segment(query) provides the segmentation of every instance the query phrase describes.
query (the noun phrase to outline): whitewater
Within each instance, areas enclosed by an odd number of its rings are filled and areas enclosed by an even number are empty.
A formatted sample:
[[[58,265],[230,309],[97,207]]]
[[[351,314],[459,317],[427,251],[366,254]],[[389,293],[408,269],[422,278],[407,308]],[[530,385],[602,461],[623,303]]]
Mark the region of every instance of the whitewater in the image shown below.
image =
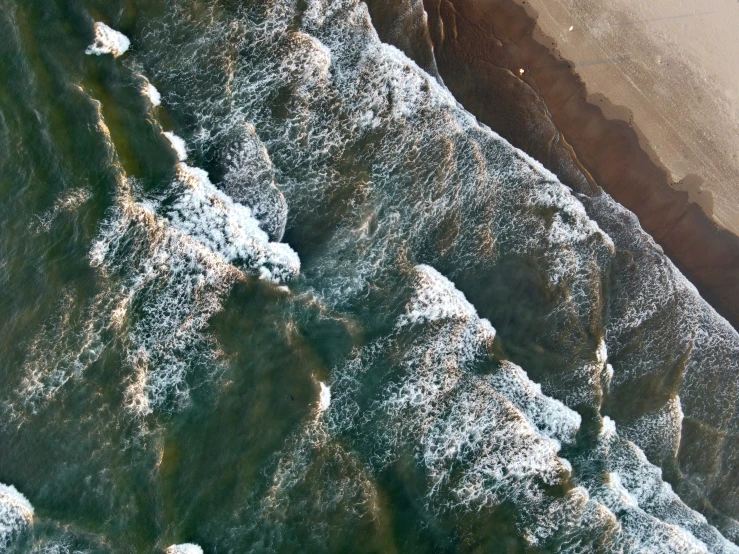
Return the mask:
[[[97,194],[94,179],[71,182],[26,229],[34,241],[47,241],[74,217],[92,219],[88,231],[74,231],[84,286],[66,285],[50,302],[2,383],[5,451],[1,456],[0,552],[230,552],[355,551],[739,552],[739,479],[735,471],[739,334],[705,302],[629,212],[606,195],[578,197],[546,169],[479,122],[434,78],[376,35],[365,4],[353,0],[246,3],[180,1],[147,12],[127,36],[85,12],[88,46],[73,53],[119,92],[107,94],[97,81],[69,92],[86,111],[86,127],[106,194]],[[71,437],[37,473],[22,461],[36,431]]]

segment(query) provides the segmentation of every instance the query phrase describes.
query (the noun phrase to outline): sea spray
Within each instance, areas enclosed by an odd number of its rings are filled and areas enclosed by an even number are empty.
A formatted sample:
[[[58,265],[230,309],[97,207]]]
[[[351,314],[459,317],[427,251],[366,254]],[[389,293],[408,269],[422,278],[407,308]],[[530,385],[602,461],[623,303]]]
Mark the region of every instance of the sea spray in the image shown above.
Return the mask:
[[[146,80],[143,91],[145,96],[149,99],[153,107],[161,106],[161,95],[154,85],[147,80]]]

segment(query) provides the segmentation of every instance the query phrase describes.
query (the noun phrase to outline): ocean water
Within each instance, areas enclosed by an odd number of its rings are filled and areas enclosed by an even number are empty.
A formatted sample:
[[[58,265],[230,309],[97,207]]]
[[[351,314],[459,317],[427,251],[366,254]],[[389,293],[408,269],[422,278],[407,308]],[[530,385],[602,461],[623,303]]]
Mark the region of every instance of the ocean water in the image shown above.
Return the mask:
[[[86,0],[0,0],[0,489],[0,552],[207,552],[739,552],[739,334],[700,297],[628,211],[606,196],[579,198],[548,171],[467,114],[441,83],[378,38],[364,4],[350,0]]]

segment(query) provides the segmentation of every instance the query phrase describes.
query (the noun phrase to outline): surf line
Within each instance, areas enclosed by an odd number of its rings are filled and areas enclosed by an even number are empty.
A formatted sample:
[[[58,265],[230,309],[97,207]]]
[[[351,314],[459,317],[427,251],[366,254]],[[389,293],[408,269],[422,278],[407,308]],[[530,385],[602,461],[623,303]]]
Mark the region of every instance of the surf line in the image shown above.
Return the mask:
[[[227,240],[209,240],[222,236],[217,233],[200,232],[194,237],[210,249],[221,255],[229,264],[239,259],[256,259],[256,266],[246,268],[256,271],[260,279],[271,283],[288,292],[284,284],[298,275],[300,271],[300,258],[288,244],[272,240],[262,229],[262,223],[248,206],[234,200],[211,182],[206,171],[185,163],[188,158],[187,142],[172,131],[165,131],[156,115],[154,120],[177,157],[177,180],[191,187],[190,202],[186,200],[181,203],[185,208],[188,203],[200,208],[208,204],[221,204],[231,217],[227,217],[226,228],[220,230]],[[89,55],[110,54],[117,58],[130,48],[130,38],[101,22],[96,22],[94,26],[94,42],[84,52]],[[147,77],[139,74],[144,81],[141,92],[150,102],[153,108],[160,108],[162,101],[161,93]],[[237,244],[238,240],[251,244],[251,247]],[[238,230],[233,237],[228,237],[234,229]],[[224,218],[216,217],[214,221]]]
[[[147,225],[154,218],[172,242],[178,244],[195,242],[200,256],[212,261],[218,267],[230,267],[240,275],[253,275],[285,292],[291,292],[285,284],[300,274],[300,258],[288,244],[281,242],[287,210],[284,198],[273,181],[254,187],[245,183],[236,198],[213,184],[205,170],[187,165],[188,153],[187,142],[170,130],[164,130],[156,113],[162,104],[162,95],[147,77],[136,72],[136,76],[142,80],[140,93],[150,102],[153,121],[177,157],[175,179],[165,193],[171,201],[164,204],[157,200],[134,202],[129,189],[123,202],[136,212],[146,212],[146,218],[133,218]],[[157,382],[157,367],[152,367],[129,388],[135,411],[144,415],[151,412],[159,397],[167,395],[166,383],[154,386],[157,392],[153,401],[142,388],[151,379]],[[86,50],[87,54],[99,55],[109,53],[115,57],[126,51],[130,42],[127,37],[102,24],[96,26],[96,42]],[[330,388],[322,383],[318,400],[319,412],[326,412],[330,403]],[[222,274],[204,267],[199,280],[218,279],[234,273],[229,270]],[[210,302],[218,303],[224,288],[217,285]],[[134,290],[128,294],[123,311],[137,291],[135,285],[140,279],[133,277]],[[164,242],[164,259],[178,256]],[[247,139],[260,144],[254,128],[250,127],[251,131]],[[148,277],[167,279],[166,268],[161,276],[157,270]],[[100,252],[104,255],[111,250],[105,246],[105,237]],[[204,318],[211,311],[206,305],[200,313]],[[198,311],[198,305],[181,308]],[[140,344],[140,351],[147,352],[146,344]],[[105,265],[106,261],[100,257],[98,264]],[[166,329],[158,329],[163,335],[167,335]],[[240,161],[245,156],[234,156]],[[202,296],[193,292],[192,297]]]

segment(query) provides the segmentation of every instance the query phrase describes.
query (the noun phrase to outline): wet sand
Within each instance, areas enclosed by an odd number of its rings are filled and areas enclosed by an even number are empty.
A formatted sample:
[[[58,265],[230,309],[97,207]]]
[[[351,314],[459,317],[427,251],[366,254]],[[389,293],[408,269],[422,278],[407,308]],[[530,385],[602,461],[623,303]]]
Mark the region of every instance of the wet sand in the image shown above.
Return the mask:
[[[370,14],[382,39],[401,48],[421,66],[440,77],[457,99],[483,122],[551,170],[577,193],[599,195],[600,187],[637,215],[641,224],[714,307],[736,327],[739,323],[739,238],[727,229],[739,230],[735,185],[739,181],[730,97],[719,92],[723,85],[705,81],[703,76],[677,48],[667,52],[668,37],[661,45],[647,39],[650,27],[638,23],[640,15],[613,7],[597,11],[596,0],[578,3],[579,20],[564,28],[561,21],[565,1],[547,4],[546,28],[539,28],[530,0],[425,0],[423,8],[407,0],[369,0]],[[634,61],[637,54],[667,68],[658,76],[641,62]],[[617,77],[594,80],[594,86],[579,74],[595,75],[611,67]],[[562,28],[570,43],[559,37],[547,38],[546,29]],[[625,108],[598,90],[618,91]],[[591,41],[585,40],[586,20],[594,22]],[[599,38],[610,45],[605,54],[592,42]],[[637,83],[630,97],[624,84]],[[616,31],[607,31],[604,21],[610,21]],[[559,16],[553,13],[555,3],[563,9]],[[639,108],[638,98],[653,109]]]

